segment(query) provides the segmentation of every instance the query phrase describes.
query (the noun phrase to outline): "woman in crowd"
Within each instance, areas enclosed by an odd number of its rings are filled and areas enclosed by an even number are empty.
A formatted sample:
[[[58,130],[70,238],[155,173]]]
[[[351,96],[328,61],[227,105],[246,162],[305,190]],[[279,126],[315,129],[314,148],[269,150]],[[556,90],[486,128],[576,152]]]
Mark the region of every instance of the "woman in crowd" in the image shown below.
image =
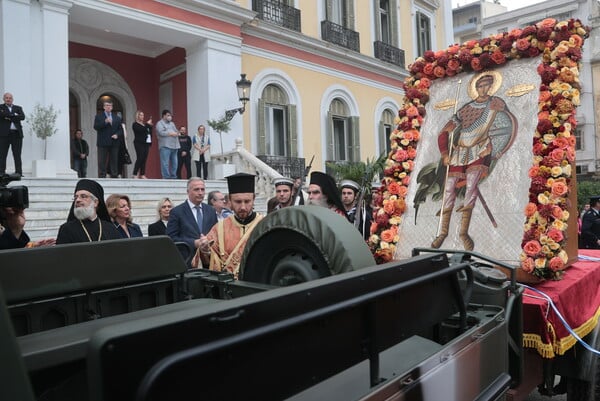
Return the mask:
[[[208,163],[210,160],[210,138],[206,134],[204,125],[200,125],[197,130],[197,133],[194,135],[192,143],[193,146],[192,151],[192,160],[195,161],[197,173],[196,176],[204,179],[205,181],[208,177]]]
[[[136,161],[134,167],[133,174],[134,178],[141,178],[146,179],[145,173],[146,163],[152,139],[152,117],[144,122],[145,117],[143,111],[136,111],[136,121],[131,125],[134,133],[134,145],[136,153]]]
[[[106,203],[109,214],[115,226],[123,238],[127,238],[142,237],[143,235],[140,226],[132,222],[131,209],[131,203],[129,198],[127,195],[117,194],[113,194],[107,198]]]
[[[157,210],[159,220],[153,223],[148,226],[148,235],[151,236],[162,235],[166,235],[166,228],[171,210],[173,206],[169,198],[162,198],[158,203]]]

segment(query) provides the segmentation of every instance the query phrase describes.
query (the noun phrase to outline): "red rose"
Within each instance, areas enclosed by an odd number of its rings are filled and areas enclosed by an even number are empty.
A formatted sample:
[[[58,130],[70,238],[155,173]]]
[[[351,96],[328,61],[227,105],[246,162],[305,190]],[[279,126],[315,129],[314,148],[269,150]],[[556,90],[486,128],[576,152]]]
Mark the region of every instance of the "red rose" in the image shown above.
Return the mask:
[[[559,148],[554,148],[550,153],[550,158],[555,161],[560,162],[563,160],[564,156],[565,155],[563,150]]]
[[[524,28],[523,27],[521,34],[521,38],[524,38],[528,36],[536,33],[536,27],[534,26],[528,26]]]
[[[472,53],[471,55],[470,51],[464,49],[459,52],[458,57],[459,62],[464,65],[470,65],[471,61],[473,58]]]
[[[471,68],[476,71],[478,71],[482,69],[482,67],[478,58],[473,58],[470,63]]]
[[[486,68],[490,66],[491,62],[491,58],[489,53],[482,53],[479,58],[479,62],[481,67],[484,68]]]
[[[491,58],[494,63],[498,65],[504,64],[506,62],[506,58],[504,55],[501,51],[495,51],[491,54]]]
[[[538,142],[533,145],[533,154],[538,156],[543,155],[543,154],[545,147],[543,143],[539,142]]]
[[[433,64],[429,63],[425,65],[423,69],[423,73],[429,76],[432,76],[433,74],[434,67]]]
[[[540,50],[536,47],[530,47],[527,51],[527,55],[532,58],[536,57],[540,54]]]
[[[458,60],[456,59],[451,59],[448,61],[447,68],[447,72],[450,71],[458,71],[459,67],[460,69],[460,64]]]
[[[426,61],[431,62],[435,61],[435,54],[433,51],[429,50],[428,50],[424,53],[423,57]]]
[[[539,29],[538,28],[537,37],[538,41],[544,42],[545,41],[549,39],[552,32],[552,29],[548,27],[543,27]]]
[[[440,66],[445,67],[447,64],[449,60],[449,59],[448,55],[444,54],[437,59],[437,64]]]
[[[553,124],[548,120],[540,120],[539,122],[538,120],[537,131],[542,135],[543,135],[547,133],[553,129]]]
[[[376,223],[380,226],[387,226],[389,222],[389,218],[387,214],[385,213],[381,213],[376,216]]]
[[[503,38],[500,42],[500,43],[499,47],[502,52],[509,52],[512,48],[513,44],[513,40],[509,38]]]

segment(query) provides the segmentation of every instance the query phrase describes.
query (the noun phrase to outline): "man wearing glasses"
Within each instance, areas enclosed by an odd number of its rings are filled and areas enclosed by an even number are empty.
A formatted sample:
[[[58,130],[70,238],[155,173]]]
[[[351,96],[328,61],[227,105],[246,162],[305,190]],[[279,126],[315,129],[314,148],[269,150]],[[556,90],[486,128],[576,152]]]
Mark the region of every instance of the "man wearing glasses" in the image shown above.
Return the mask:
[[[233,213],[231,210],[226,207],[225,196],[222,192],[218,191],[211,191],[208,195],[208,203],[215,209],[217,216],[218,222],[226,218]]]
[[[93,180],[85,179],[81,179],[77,184],[75,189],[73,201],[67,222],[60,226],[56,241],[56,244],[102,241],[103,240],[120,239],[121,237],[115,226],[111,223],[109,215],[104,199],[104,192],[102,186]]]

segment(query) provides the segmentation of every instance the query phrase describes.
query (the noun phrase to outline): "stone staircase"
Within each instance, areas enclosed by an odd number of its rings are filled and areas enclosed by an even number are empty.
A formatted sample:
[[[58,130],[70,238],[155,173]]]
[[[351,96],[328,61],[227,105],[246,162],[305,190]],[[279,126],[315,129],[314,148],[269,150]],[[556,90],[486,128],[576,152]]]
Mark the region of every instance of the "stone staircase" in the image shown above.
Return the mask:
[[[32,240],[38,240],[44,238],[56,237],[60,225],[65,222],[70,208],[77,179],[55,178],[36,179],[32,178],[24,178],[20,181],[12,182],[8,186],[27,186],[29,191],[29,207],[26,211],[27,220],[25,229]],[[181,203],[187,198],[186,190],[187,180],[137,179],[94,179],[103,186],[105,193],[105,198],[114,193],[124,194],[130,196],[132,207],[133,221],[141,226],[143,234],[147,235],[147,226],[157,220],[156,206],[159,200],[164,197],[169,197],[175,206]],[[206,193],[217,190],[227,193],[227,185],[225,180],[206,180]],[[255,210],[261,213],[266,213],[266,196],[257,196],[255,203]]]

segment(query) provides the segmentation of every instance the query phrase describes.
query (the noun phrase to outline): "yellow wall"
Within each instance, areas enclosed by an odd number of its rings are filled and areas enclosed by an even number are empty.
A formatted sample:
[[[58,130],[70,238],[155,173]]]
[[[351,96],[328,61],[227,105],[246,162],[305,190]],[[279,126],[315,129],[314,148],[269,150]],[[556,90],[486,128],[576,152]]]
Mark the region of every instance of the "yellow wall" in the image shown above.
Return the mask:
[[[301,100],[301,110],[299,109],[298,119],[302,121],[302,132],[298,132],[302,142],[303,154],[298,156],[310,159],[314,153],[315,159],[313,166],[319,166],[323,168],[326,155],[322,153],[326,151],[322,146],[325,133],[322,130],[322,121],[325,117],[322,111],[322,99],[326,90],[333,85],[340,85],[346,88],[358,104],[360,120],[360,144],[361,160],[378,156],[376,145],[377,132],[375,128],[375,109],[377,104],[382,98],[390,97],[401,105],[402,96],[396,93],[399,88],[393,88],[389,91],[370,87],[348,80],[313,71],[252,55],[244,55],[243,60],[243,68],[250,77],[255,76],[264,69],[280,69],[292,79],[299,92],[298,96]],[[251,142],[251,133],[250,124],[256,125],[256,121],[250,121],[250,113],[244,115],[244,143],[248,149]]]

